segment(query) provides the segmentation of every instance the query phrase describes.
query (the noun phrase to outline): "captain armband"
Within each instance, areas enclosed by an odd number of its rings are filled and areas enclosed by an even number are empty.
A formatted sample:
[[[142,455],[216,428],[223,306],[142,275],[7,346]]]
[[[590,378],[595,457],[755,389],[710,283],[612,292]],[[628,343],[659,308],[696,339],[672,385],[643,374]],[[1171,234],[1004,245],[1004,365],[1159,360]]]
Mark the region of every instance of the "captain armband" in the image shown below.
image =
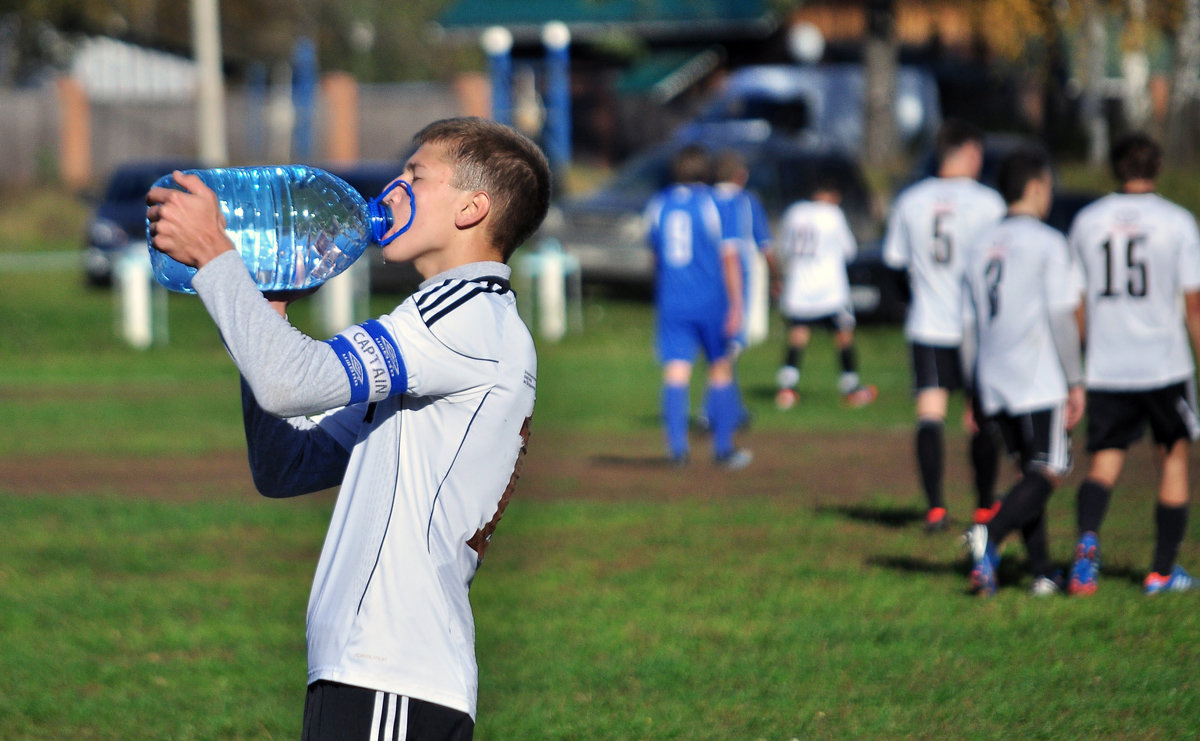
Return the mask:
[[[407,387],[407,375],[402,356],[395,341],[379,321],[372,319],[350,328],[326,341],[335,352],[345,371],[350,385],[351,395],[350,403],[375,402],[405,391]]]

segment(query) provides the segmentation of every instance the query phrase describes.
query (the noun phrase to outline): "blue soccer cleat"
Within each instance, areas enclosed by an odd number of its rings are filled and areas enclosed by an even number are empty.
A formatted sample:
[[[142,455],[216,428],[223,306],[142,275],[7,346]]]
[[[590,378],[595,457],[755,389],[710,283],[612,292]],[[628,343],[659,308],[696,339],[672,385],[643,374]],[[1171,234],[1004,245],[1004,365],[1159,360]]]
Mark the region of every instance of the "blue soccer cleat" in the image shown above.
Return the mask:
[[[1094,594],[1097,588],[1098,574],[1100,565],[1098,539],[1097,535],[1092,532],[1086,532],[1081,537],[1076,549],[1076,557],[1072,567],[1069,585],[1069,594],[1079,596],[1085,596]]]
[[[1155,572],[1148,575],[1144,582],[1144,591],[1146,595],[1152,595],[1164,592],[1188,591],[1194,587],[1194,580],[1181,566],[1176,565],[1168,576],[1164,576]]]
[[[973,562],[973,566],[970,576],[971,591],[983,597],[994,595],[997,590],[997,570],[999,563],[999,557],[993,544],[989,543],[987,527],[983,525],[973,525],[963,537]]]

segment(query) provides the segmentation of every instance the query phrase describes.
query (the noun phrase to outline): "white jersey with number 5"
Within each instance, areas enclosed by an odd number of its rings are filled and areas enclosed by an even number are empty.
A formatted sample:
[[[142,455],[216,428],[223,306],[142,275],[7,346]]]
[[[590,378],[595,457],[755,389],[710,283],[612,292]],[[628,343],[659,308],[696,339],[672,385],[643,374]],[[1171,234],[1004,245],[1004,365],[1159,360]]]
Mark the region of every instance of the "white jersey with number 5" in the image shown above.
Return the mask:
[[[998,222],[1006,211],[1004,201],[995,191],[970,178],[951,178],[929,177],[911,186],[898,195],[889,217],[882,258],[890,267],[907,270],[910,277],[912,299],[905,326],[906,337],[911,341],[934,346],[958,346],[963,338],[960,317],[962,274],[965,253],[984,230]]]
[[[1200,237],[1194,217],[1184,209],[1155,194],[1116,194],[1107,195],[1080,211],[1072,224],[1069,240],[1086,277],[1087,340],[1086,383],[1089,388],[1116,391],[1132,391],[1159,388],[1190,378],[1194,367],[1182,311],[1181,294],[1200,290]]]
[[[833,204],[814,201],[801,201],[790,206],[783,216],[780,260],[784,270],[784,285],[780,300],[781,311],[786,317],[798,319],[820,318],[845,310],[850,306],[850,293],[845,264],[856,255],[857,245],[841,208]]]
[[[1066,379],[1051,332],[1051,316],[1074,311],[1080,300],[1080,278],[1072,270],[1067,241],[1059,231],[1029,216],[1013,216],[986,232],[968,257],[964,275],[964,325],[975,330],[977,338],[975,386],[983,411],[990,416],[1002,411],[1016,415],[1059,406],[1067,399]]]

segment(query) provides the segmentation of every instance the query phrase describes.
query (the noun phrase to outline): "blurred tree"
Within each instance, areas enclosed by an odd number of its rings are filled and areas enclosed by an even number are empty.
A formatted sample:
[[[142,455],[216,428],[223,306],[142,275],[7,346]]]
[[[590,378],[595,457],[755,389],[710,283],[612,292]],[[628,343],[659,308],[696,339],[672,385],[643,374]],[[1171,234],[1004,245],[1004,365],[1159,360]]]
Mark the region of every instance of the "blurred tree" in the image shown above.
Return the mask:
[[[867,36],[864,42],[864,131],[865,153],[867,164],[874,167],[886,168],[894,164],[899,149],[894,115],[898,58],[898,44],[895,31],[895,0],[867,0]]]
[[[309,37],[316,44],[321,68],[348,70],[364,81],[393,81],[435,78],[477,61],[470,50],[443,50],[429,32],[431,21],[454,0],[408,0],[399,3],[376,0],[242,0],[221,3],[222,45],[228,74],[235,79],[255,61],[271,66],[289,60],[298,38]],[[191,55],[190,3],[147,0],[0,0],[0,19],[12,19],[15,27],[15,75],[27,75],[42,67],[60,67],[66,63],[62,40],[85,35],[101,35]]]
[[[1200,128],[1200,113],[1197,109],[1200,92],[1200,0],[1184,0],[1176,27],[1176,51],[1165,139],[1168,161],[1193,165],[1197,159],[1197,132]]]

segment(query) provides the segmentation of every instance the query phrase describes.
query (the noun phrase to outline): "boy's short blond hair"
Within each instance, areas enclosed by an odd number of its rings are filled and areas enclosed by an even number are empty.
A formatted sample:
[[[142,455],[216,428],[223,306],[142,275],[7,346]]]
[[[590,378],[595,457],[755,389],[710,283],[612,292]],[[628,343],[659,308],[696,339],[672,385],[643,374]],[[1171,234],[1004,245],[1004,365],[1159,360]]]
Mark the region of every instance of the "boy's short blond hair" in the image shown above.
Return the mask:
[[[454,166],[453,186],[466,191],[483,190],[491,197],[489,234],[493,244],[507,261],[515,250],[533,235],[546,215],[550,203],[551,177],[547,158],[537,144],[513,128],[491,120],[475,117],[441,119],[426,126],[413,137],[414,145],[434,143],[443,145]]]

